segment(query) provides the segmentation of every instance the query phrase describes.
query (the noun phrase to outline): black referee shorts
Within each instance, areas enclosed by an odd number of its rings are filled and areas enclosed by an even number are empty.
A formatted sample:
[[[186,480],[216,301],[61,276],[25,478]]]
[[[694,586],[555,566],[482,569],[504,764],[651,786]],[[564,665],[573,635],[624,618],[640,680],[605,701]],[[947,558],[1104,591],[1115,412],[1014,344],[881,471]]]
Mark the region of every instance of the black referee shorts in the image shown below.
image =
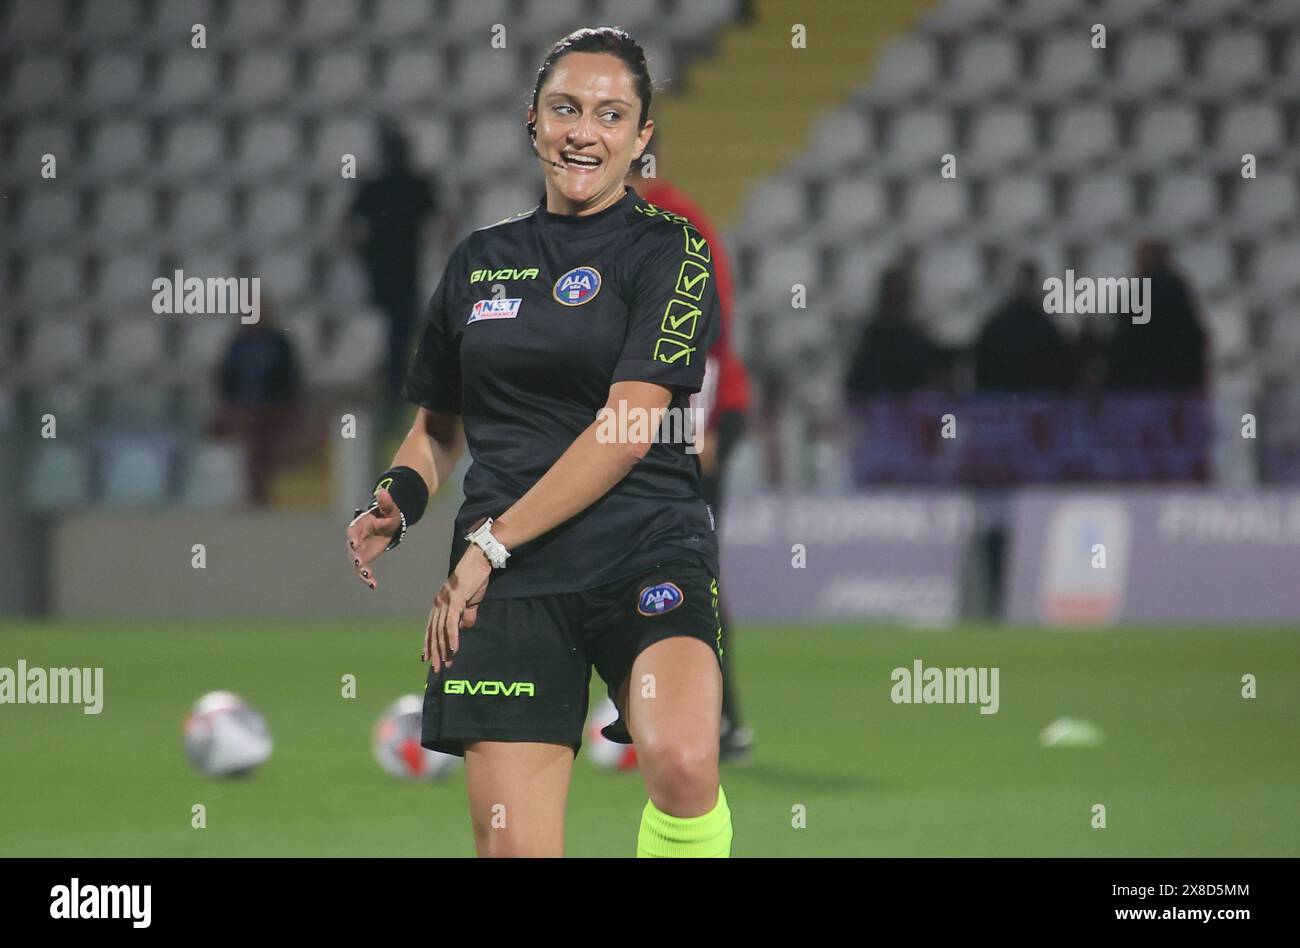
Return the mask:
[[[717,578],[703,559],[689,556],[668,560],[633,576],[582,592],[511,599],[488,599],[480,605],[475,626],[462,632],[452,667],[429,672],[423,704],[422,743],[426,748],[463,757],[466,745],[479,740],[570,744],[576,754],[581,746],[588,707],[589,684],[593,664],[613,698],[640,653],[654,643],[674,636],[689,636],[705,642],[722,661]],[[622,717],[601,732],[614,742],[632,743]]]

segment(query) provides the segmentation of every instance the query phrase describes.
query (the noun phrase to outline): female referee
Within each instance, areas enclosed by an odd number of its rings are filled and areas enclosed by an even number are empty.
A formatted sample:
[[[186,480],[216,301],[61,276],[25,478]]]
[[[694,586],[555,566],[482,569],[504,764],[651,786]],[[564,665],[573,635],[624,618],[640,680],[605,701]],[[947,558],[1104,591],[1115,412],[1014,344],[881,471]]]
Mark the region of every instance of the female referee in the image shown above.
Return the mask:
[[[605,736],[635,745],[648,794],[636,843],[637,856],[727,857],[732,843],[731,817],[718,773],[721,691],[717,551],[711,514],[702,497],[699,463],[688,438],[659,436],[664,409],[679,420],[703,379],[706,353],[719,332],[719,307],[709,245],[689,220],[646,203],[623,180],[652,137],[652,85],[642,48],[622,30],[578,29],[552,47],[537,74],[526,126],[546,180],[538,207],[472,233],[454,250],[433,300],[403,395],[419,406],[413,428],[347,532],[350,559],[360,580],[376,589],[372,560],[397,544],[453,470],[467,442],[471,457],[446,580],[435,596],[421,658],[431,663],[424,700],[422,744],[464,757],[471,818],[479,856],[561,856],[572,763],[581,743],[593,665],[621,712]]]

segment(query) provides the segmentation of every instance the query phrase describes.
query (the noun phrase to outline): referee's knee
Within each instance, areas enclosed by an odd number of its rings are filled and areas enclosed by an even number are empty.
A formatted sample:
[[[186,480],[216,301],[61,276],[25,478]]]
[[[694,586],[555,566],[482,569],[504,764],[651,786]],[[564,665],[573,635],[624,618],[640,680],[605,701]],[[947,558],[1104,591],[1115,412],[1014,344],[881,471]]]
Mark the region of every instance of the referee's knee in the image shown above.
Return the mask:
[[[693,739],[674,741],[660,739],[637,745],[638,758],[653,802],[658,809],[673,816],[690,817],[708,812],[716,804],[716,792],[719,784],[718,763],[718,748],[716,742],[706,743]]]

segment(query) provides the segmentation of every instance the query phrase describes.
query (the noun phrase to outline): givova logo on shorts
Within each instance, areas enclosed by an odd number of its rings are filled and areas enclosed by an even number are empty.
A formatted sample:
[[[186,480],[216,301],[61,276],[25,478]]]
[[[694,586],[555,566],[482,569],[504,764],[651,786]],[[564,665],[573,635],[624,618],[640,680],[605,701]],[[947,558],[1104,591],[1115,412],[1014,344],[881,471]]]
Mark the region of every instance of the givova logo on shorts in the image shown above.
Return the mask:
[[[531,682],[504,682],[496,680],[484,680],[473,682],[462,679],[448,679],[443,682],[443,694],[456,695],[475,695],[512,697],[525,695],[531,697],[535,697],[535,685]]]
[[[690,344],[694,341],[702,309],[700,305],[709,279],[709,271],[706,264],[711,261],[711,252],[706,239],[693,225],[684,224],[682,229],[684,234],[686,259],[682,261],[674,287],[674,297],[668,302],[661,325],[662,335],[656,342],[652,359],[670,364],[682,361],[688,366],[696,347]]]

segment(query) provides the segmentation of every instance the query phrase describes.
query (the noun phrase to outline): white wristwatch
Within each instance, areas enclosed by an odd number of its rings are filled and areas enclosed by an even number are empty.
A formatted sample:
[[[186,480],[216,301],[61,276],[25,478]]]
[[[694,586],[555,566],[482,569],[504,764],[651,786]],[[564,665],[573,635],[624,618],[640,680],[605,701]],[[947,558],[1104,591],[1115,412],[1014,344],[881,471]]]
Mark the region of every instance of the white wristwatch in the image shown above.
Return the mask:
[[[494,569],[504,569],[510,554],[506,547],[490,532],[494,521],[489,517],[476,529],[465,535],[465,539],[477,546],[481,549]]]

